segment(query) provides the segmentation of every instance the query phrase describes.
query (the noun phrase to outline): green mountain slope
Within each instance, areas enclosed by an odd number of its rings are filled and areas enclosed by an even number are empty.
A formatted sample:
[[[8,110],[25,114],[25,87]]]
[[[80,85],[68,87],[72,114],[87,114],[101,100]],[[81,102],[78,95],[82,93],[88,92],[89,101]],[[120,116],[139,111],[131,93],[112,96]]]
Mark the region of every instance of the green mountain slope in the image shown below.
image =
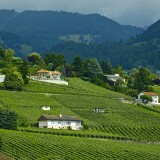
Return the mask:
[[[62,86],[37,82],[32,82],[26,87],[25,92],[18,92],[0,91],[0,98],[1,96],[0,102],[2,106],[10,109],[16,111],[19,115],[19,126],[35,126],[39,117],[43,114],[47,114],[52,115],[52,114],[75,115],[79,116],[89,127],[93,132],[96,131],[103,132],[109,134],[114,134],[116,135],[145,140],[151,140],[156,141],[160,139],[158,132],[160,131],[160,127],[158,127],[160,123],[160,114],[153,111],[150,111],[135,105],[123,103],[116,99],[121,98],[130,100],[130,98],[122,94],[116,93],[94,85],[79,79],[70,78],[69,81],[69,86]],[[39,108],[42,106],[51,106],[51,111],[43,111]],[[95,108],[105,108],[105,113],[100,113],[94,112]],[[156,132],[152,132],[153,128]],[[141,134],[138,133],[141,132]]]
[[[56,52],[64,54],[67,60],[71,62],[76,55],[80,55],[82,58],[86,58],[95,57],[100,61],[101,61],[109,57],[114,67],[118,64],[122,65],[127,70],[131,69],[135,67],[143,66],[152,70],[159,70],[160,68],[160,31],[159,33],[160,27],[160,21],[159,21],[149,27],[146,31],[135,38],[130,39],[126,42],[121,42],[117,43],[109,42],[101,44],[89,44],[91,45],[72,43],[74,42],[69,42],[65,44],[59,44],[55,46],[53,46],[51,50],[52,52]]]
[[[135,36],[143,31],[143,29],[138,27],[128,26],[121,25],[114,21],[106,17],[96,14],[84,15],[76,13],[59,12],[53,11],[26,11],[18,13],[13,10],[0,10],[0,18],[2,17],[3,22],[0,22],[1,31],[5,31],[10,32],[17,34],[23,38],[27,42],[33,46],[33,50],[40,52],[46,51],[46,50],[50,49],[53,45],[63,41],[70,41],[70,40],[78,42],[91,43],[100,43],[104,42],[108,40],[113,41],[118,41],[122,39],[124,40],[128,39],[132,36]]]

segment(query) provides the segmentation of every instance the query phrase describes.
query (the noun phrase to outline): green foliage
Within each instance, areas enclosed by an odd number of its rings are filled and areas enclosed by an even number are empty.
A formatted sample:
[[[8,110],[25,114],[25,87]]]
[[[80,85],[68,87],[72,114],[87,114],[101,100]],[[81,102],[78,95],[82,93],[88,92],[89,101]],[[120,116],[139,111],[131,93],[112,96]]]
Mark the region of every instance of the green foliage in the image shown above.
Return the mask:
[[[84,64],[81,58],[79,57],[81,56],[77,56],[76,58],[75,56],[73,63],[72,63],[74,71],[75,71],[78,77],[81,77],[83,72],[84,72]]]
[[[125,93],[126,92],[126,88],[125,83],[122,79],[119,78],[115,83],[114,87],[114,91],[122,93]]]
[[[87,73],[86,74],[90,77],[96,76],[102,73],[102,69],[98,62],[96,58],[92,58],[88,60],[87,59],[86,66],[86,71]]]
[[[29,75],[28,68],[28,64],[25,60],[19,67],[19,71],[21,74],[25,85],[29,83],[29,78],[27,76]]]
[[[141,99],[144,101],[148,101],[152,102],[152,97],[151,96],[143,95],[142,94]]]
[[[78,34],[80,37],[80,42],[87,43],[86,35],[88,39],[89,38],[91,43],[99,43],[109,41],[111,40],[118,41],[121,39],[125,39],[125,40],[142,32],[143,29],[131,26],[121,25],[112,20],[100,15],[96,14],[85,15],[74,13],[61,12],[51,11],[27,11],[20,13],[15,12],[17,11],[11,10],[6,10],[0,12],[1,25],[0,26],[2,31],[10,31],[10,32],[14,31],[14,33],[9,33],[3,32],[1,33],[2,41],[6,43],[7,46],[16,49],[20,54],[22,49],[21,44],[23,45],[27,42],[32,45],[33,50],[40,52],[45,52],[49,50],[53,45],[64,41],[60,41],[61,36],[69,37],[70,35],[74,37],[75,34]],[[7,19],[9,23],[5,23]],[[63,28],[63,24],[65,24],[65,28]],[[109,35],[105,36],[106,32]],[[42,24],[43,21],[43,26]]]
[[[32,53],[27,57],[29,62],[32,62],[34,64],[39,64],[40,62],[41,57],[39,53],[34,52]]]
[[[31,65],[33,66],[29,66],[28,71],[29,76],[34,75],[35,75],[38,70],[42,68],[38,65]]]
[[[48,63],[47,68],[50,72],[51,71],[53,70],[53,63]]]
[[[57,67],[62,66],[64,65],[65,67],[66,63],[64,56],[62,55],[51,53],[47,53],[46,55],[45,53],[44,60],[44,61],[47,66],[48,67],[50,67],[47,69],[55,70]]]
[[[114,71],[115,74],[119,74],[120,76],[124,76],[124,71],[122,67],[123,66],[117,65]]]
[[[110,59],[105,60],[107,61],[102,61],[101,64],[102,69],[103,73],[108,74],[113,74],[113,70],[112,66],[110,62]]]
[[[6,74],[4,85],[5,88],[9,90],[16,90],[21,91],[23,88],[24,83],[21,73],[14,69],[10,69],[12,70],[8,70]]]
[[[9,111],[0,109],[0,120],[1,124],[0,122],[0,128],[12,130],[10,129],[14,130],[17,129],[17,123],[18,117],[17,113],[16,113],[13,111]]]
[[[70,137],[56,135],[52,135],[33,133],[28,133],[8,131],[0,130],[1,135],[3,144],[2,151],[6,154],[12,156],[15,160],[22,159],[34,160],[36,159],[47,160],[51,159],[54,160],[58,159],[59,160],[67,159],[72,160],[81,160],[85,159],[88,160],[92,159],[93,160],[112,159],[116,160],[123,159],[129,159],[144,160],[152,158],[156,160],[160,159],[159,144],[142,144],[123,142],[117,142],[113,140],[100,140],[88,138]]]
[[[138,72],[137,72],[135,76],[134,87],[136,89],[140,92],[143,91],[147,91],[149,86],[151,83],[150,76],[150,72],[144,68],[142,68],[144,67],[140,68]]]

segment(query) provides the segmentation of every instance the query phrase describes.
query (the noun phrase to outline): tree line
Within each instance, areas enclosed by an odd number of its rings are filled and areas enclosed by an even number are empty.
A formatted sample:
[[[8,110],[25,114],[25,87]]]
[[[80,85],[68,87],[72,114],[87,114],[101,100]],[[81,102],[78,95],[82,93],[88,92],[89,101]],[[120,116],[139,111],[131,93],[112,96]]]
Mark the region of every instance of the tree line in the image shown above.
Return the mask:
[[[41,69],[46,69],[50,71],[56,70],[62,72],[62,78],[73,77],[78,77],[82,79],[90,82],[100,86],[114,91],[123,93],[132,96],[137,96],[138,93],[144,91],[152,91],[152,84],[159,84],[159,80],[157,76],[145,68],[143,67],[135,68],[127,72],[119,65],[115,67],[112,66],[110,59],[105,60],[100,62],[95,58],[82,59],[79,55],[75,57],[72,63],[67,63],[65,57],[60,54],[50,53],[46,53],[42,58],[39,53],[34,52],[34,53],[29,54],[27,58],[23,59],[14,56],[15,54],[12,49],[5,49],[0,48],[0,72],[6,75],[5,83],[1,84],[1,89],[15,90],[19,90],[19,91],[23,90],[24,86],[29,83],[29,77],[36,74],[37,71]],[[119,74],[120,77],[123,77],[127,80],[124,82],[120,78],[115,82],[111,81],[104,75],[112,75],[115,74]]]

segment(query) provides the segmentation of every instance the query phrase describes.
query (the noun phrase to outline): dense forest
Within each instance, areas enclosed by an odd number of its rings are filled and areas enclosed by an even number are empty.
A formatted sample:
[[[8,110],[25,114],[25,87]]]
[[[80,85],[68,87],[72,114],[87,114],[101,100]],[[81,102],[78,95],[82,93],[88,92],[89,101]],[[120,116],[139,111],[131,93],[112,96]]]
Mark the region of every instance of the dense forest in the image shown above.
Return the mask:
[[[118,23],[106,17],[96,14],[83,15],[78,13],[71,13],[60,11],[62,12],[52,11],[26,11],[19,13],[13,10],[0,10],[0,31],[11,32],[16,34],[22,37],[26,45],[26,43],[31,45],[34,51],[42,52],[48,50],[52,46],[61,42],[69,41],[71,40],[76,42],[91,43],[100,43],[108,41],[118,41],[122,39],[124,40],[128,39],[133,36],[135,36],[144,30],[141,28],[130,26],[121,25]]]
[[[43,56],[47,53],[56,53],[64,55],[68,63],[71,63],[73,61],[74,57],[78,55],[85,59],[96,57],[100,62],[108,58],[110,59],[113,66],[116,67],[117,64],[120,64],[124,69],[129,70],[132,68],[142,66],[152,70],[159,70],[160,66],[159,60],[160,44],[160,37],[159,32],[160,21],[158,21],[152,25],[144,32],[143,29],[131,26],[127,26],[121,25],[114,21],[106,17],[96,14],[84,15],[77,13],[73,13],[50,11],[26,11],[19,13],[15,12],[15,10],[0,10],[0,44],[7,48],[12,48],[16,51],[16,56],[23,57],[27,57],[27,55],[35,51],[39,53]]]
[[[65,44],[60,44],[52,47],[51,52],[54,52],[63,53],[66,57],[68,61],[72,61],[73,57],[76,55],[80,55],[84,58],[96,57],[99,61],[101,61],[109,57],[114,67],[118,64],[122,65],[125,69],[129,70],[132,68],[142,66],[152,70],[159,70],[160,66],[160,37],[159,33],[160,27],[160,21],[157,21],[156,23],[152,25],[145,31],[141,34],[134,38],[127,40],[127,42],[122,41],[118,42],[108,42],[100,44],[80,44],[72,42],[69,42]]]

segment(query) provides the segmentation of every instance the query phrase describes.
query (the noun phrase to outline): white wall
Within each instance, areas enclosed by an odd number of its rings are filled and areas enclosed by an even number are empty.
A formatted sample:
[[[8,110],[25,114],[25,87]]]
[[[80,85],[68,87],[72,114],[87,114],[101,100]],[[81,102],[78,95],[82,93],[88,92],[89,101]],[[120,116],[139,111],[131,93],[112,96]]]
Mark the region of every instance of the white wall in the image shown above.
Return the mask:
[[[80,127],[82,127],[81,124],[81,122],[77,121],[60,121],[57,120],[53,121],[45,121],[47,122],[41,121],[39,123],[39,128],[43,128],[43,126],[47,126],[47,128],[62,129],[67,129],[68,126],[71,126],[73,130],[79,130]]]
[[[40,110],[50,110],[50,107],[45,106],[47,107],[44,106],[40,108],[42,109]]]
[[[49,127],[48,126],[47,121],[40,121],[39,124],[39,128]]]
[[[5,79],[5,75],[0,75],[0,83],[3,83]]]

